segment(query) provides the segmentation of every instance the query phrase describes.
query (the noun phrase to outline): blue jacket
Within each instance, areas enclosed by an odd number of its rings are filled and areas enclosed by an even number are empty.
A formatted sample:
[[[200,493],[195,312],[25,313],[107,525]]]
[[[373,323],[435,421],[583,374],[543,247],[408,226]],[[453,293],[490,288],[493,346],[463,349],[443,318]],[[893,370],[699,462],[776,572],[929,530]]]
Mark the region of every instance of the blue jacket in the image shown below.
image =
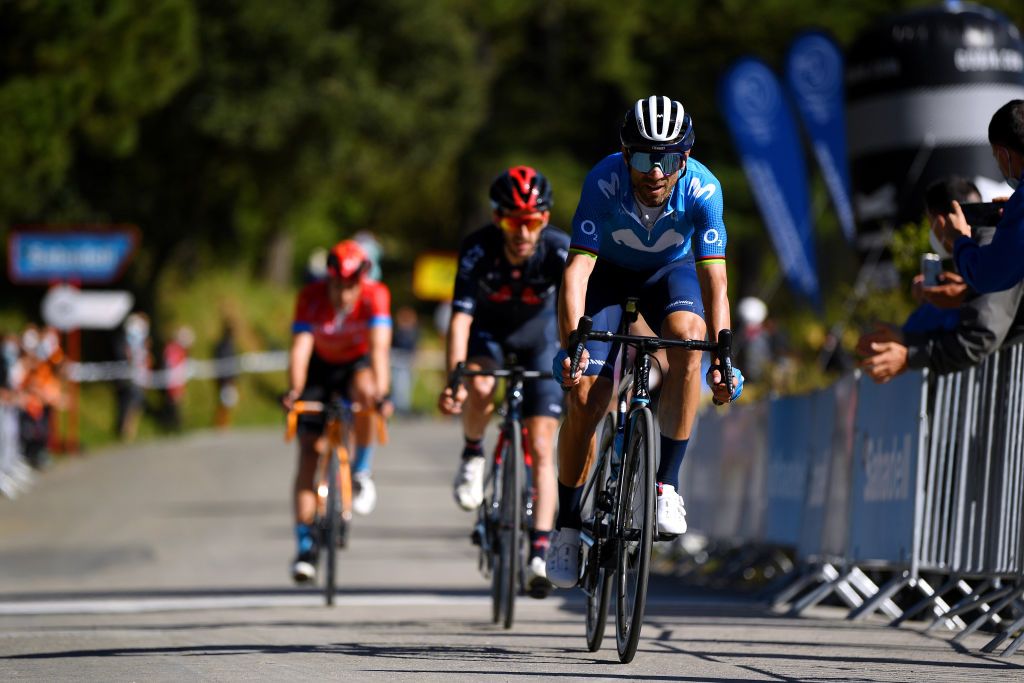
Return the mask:
[[[980,294],[1005,290],[1024,280],[1024,191],[1017,189],[1005,204],[1002,218],[997,225],[995,235],[988,245],[982,246],[968,237],[961,237],[954,243],[954,257],[958,270],[968,285]]]

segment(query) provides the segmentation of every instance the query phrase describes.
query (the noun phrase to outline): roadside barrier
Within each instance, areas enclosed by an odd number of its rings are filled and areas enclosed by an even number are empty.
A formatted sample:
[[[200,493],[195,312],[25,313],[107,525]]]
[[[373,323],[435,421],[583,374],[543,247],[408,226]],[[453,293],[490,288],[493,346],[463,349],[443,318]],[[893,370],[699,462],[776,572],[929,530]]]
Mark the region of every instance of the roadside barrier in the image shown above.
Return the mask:
[[[213,379],[249,373],[283,372],[288,366],[288,351],[277,351],[253,352],[219,359],[188,359],[185,365],[184,380]],[[109,381],[135,381],[146,388],[159,389],[166,388],[170,383],[180,379],[181,370],[150,370],[140,373],[139,369],[127,361],[109,361],[107,362],[69,363],[67,369],[67,378],[78,383]]]
[[[933,618],[927,629],[958,629],[956,642],[990,623],[1000,632],[982,649],[990,653],[1012,637],[1002,654],[1011,655],[1024,644],[1024,612],[1024,391],[1024,345],[1004,347],[974,368],[942,376],[910,371],[881,386],[864,377],[848,376],[829,388],[806,395],[720,409],[709,407],[700,414],[681,480],[691,529],[714,541],[781,547],[794,552],[801,570],[774,597],[775,606],[790,605],[790,614],[797,614],[833,595],[849,607],[849,620],[881,611],[895,626],[928,613]],[[879,587],[868,577],[869,570],[881,570],[892,579]],[[941,585],[934,589],[921,575],[940,577]]]
[[[0,497],[14,498],[28,490],[32,483],[34,477],[31,467],[25,462],[21,448],[19,433],[19,416],[18,409],[13,405],[0,403]]]

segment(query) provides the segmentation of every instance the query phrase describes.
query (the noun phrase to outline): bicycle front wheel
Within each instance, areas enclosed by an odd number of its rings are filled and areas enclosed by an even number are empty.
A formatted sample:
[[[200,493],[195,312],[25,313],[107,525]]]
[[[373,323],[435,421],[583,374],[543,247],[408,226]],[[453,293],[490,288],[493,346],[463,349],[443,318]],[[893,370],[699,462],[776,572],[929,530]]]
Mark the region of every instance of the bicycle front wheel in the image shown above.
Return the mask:
[[[521,520],[523,467],[522,462],[522,434],[519,422],[510,424],[510,433],[504,434],[504,446],[501,452],[501,490],[497,515],[497,528],[495,554],[495,570],[492,576],[492,599],[494,603],[494,611],[505,628],[511,628],[514,620],[514,610],[522,557],[522,543]]]
[[[339,482],[339,475],[340,467],[338,453],[332,449],[329,455],[327,471],[327,485],[328,489],[324,523],[324,536],[320,551],[326,554],[325,561],[326,567],[324,585],[325,602],[329,606],[333,605],[336,589],[337,552],[341,520],[341,494]]]
[[[595,542],[588,558],[588,568],[586,574],[587,607],[586,612],[586,639],[589,652],[595,652],[600,649],[605,632],[612,585],[613,573],[605,566],[604,559],[610,549],[609,540],[602,531],[602,523],[609,517],[600,507],[608,489],[608,479],[613,450],[615,446],[615,419],[611,413],[604,418],[597,454],[597,465],[591,474],[593,481],[589,503],[589,515],[585,509],[585,518],[594,520],[590,531]]]
[[[654,418],[649,408],[644,407],[632,412],[619,487],[616,521],[617,538],[616,595],[616,637],[619,660],[624,663],[632,661],[637,648],[645,609],[655,522],[655,473],[658,439]]]

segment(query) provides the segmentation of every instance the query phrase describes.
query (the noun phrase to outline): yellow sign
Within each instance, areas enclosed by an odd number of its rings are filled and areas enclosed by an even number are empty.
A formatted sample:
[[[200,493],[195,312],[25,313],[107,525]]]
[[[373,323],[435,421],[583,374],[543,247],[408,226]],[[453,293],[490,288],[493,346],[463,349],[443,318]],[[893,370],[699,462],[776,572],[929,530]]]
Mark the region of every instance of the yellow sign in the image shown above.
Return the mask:
[[[423,300],[444,301],[452,300],[454,283],[457,271],[457,254],[453,252],[426,252],[417,256],[414,266],[413,281],[413,292],[416,297]]]

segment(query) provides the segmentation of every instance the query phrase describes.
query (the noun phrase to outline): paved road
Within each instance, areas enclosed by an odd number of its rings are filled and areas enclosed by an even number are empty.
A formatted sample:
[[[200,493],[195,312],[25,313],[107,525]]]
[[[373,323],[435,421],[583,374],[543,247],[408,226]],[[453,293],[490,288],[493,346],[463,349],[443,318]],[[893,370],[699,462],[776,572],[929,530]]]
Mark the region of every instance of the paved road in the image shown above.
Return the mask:
[[[200,434],[175,441],[120,448],[65,462],[43,476],[30,497],[0,503],[0,680],[292,680],[317,676],[363,681],[675,680],[690,681],[969,681],[1024,680],[1024,656],[1000,659],[954,648],[946,636],[928,637],[913,629],[892,630],[879,624],[848,624],[827,608],[801,619],[782,618],[751,602],[702,596],[663,579],[655,583],[639,653],[632,665],[618,665],[613,643],[594,655],[584,649],[580,595],[571,591],[543,601],[520,600],[516,627],[507,632],[489,625],[489,600],[467,537],[470,517],[454,508],[448,489],[458,434],[453,424],[408,421],[392,427],[392,445],[378,457],[379,508],[371,517],[359,520],[342,566],[344,590],[335,609],[323,608],[318,592],[290,587],[286,571],[292,548],[287,498],[294,457],[275,431]],[[974,649],[986,640],[980,637],[967,643]]]

